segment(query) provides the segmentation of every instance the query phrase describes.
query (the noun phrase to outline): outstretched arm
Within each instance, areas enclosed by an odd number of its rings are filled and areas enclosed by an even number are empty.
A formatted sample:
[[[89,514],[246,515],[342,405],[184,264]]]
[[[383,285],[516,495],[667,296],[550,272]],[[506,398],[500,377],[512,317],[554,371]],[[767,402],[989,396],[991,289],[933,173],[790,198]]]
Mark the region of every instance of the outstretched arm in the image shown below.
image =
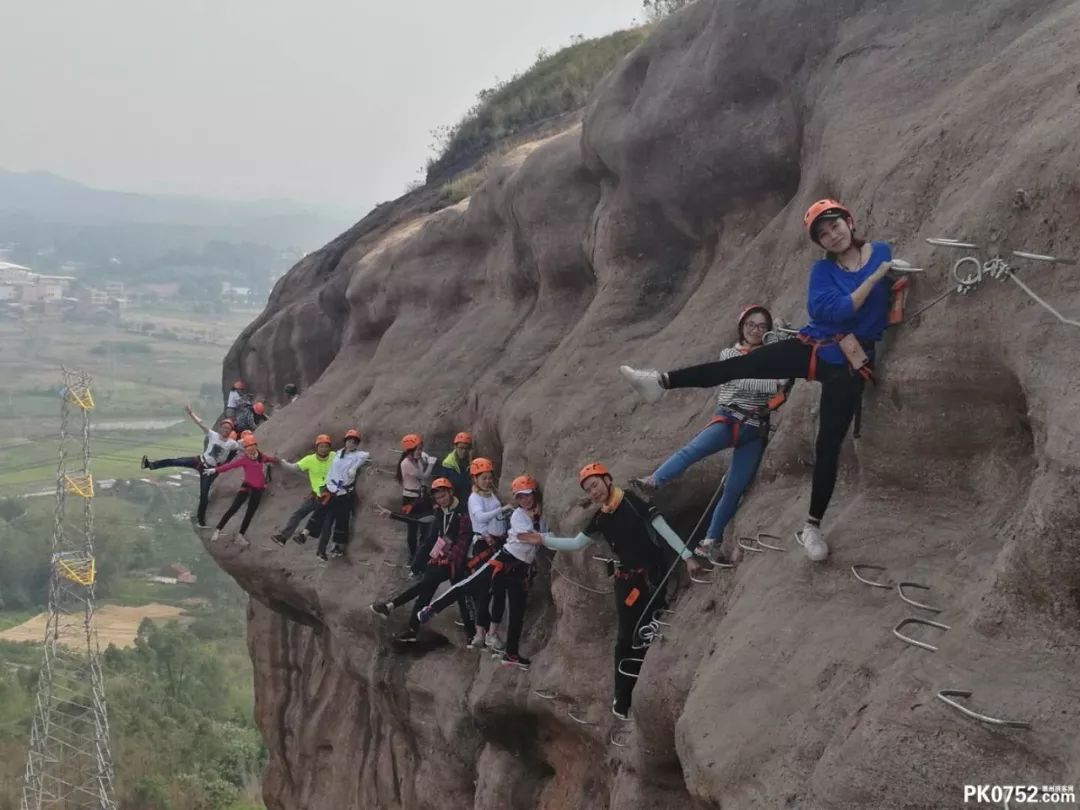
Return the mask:
[[[196,413],[194,413],[189,403],[185,407],[185,411],[188,416],[204,433],[208,433],[209,429]]]
[[[522,532],[517,535],[518,540],[534,545],[541,545],[557,551],[577,551],[586,548],[595,538],[582,532],[571,538],[555,536],[549,533],[529,532]]]
[[[693,552],[685,545],[677,533],[670,526],[663,517],[658,515],[650,523],[657,532],[680,557],[685,560],[689,559],[693,556]]]

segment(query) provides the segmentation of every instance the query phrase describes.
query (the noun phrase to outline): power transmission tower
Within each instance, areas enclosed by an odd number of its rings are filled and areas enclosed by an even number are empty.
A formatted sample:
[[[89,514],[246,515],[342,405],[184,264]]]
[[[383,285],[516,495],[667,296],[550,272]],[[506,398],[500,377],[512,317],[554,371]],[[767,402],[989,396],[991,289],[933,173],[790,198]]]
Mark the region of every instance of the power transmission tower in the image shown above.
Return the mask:
[[[93,545],[93,480],[90,468],[90,413],[94,406],[88,373],[65,369],[52,543],[49,610],[20,810],[114,810],[113,771],[105,694],[94,621],[96,568]],[[70,495],[82,502],[81,530],[65,525],[65,509]],[[80,434],[70,434],[73,411],[81,414]],[[79,455],[69,459],[68,442],[81,445]]]

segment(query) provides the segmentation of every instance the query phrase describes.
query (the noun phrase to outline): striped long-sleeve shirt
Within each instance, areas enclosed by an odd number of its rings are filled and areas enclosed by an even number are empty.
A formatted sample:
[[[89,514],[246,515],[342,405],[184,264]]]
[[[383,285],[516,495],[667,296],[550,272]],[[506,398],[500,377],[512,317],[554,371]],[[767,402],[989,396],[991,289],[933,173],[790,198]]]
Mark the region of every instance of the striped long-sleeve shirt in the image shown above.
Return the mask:
[[[763,411],[772,397],[786,381],[769,379],[736,379],[721,385],[717,390],[717,405],[721,408],[729,408],[745,413]],[[737,345],[723,350],[720,355],[720,361],[741,356],[742,352]],[[759,419],[751,418],[746,420],[747,424],[758,425]]]

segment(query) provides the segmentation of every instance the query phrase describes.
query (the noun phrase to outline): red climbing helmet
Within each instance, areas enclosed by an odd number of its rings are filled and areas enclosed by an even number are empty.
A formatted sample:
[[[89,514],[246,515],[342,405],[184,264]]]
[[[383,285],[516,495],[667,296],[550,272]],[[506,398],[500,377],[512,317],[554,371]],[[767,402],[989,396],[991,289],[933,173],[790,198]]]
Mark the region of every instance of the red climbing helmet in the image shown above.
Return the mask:
[[[489,459],[480,457],[473,460],[469,466],[469,473],[474,476],[476,476],[486,472],[494,473],[495,468],[493,462]]]
[[[804,227],[808,236],[816,243],[817,239],[814,233],[814,226],[817,221],[824,218],[846,218],[854,222],[852,211],[838,201],[830,198],[825,198],[814,202],[807,210],[803,218]]]
[[[252,434],[248,434],[243,436],[241,440],[242,446],[246,448],[254,446],[257,446],[257,441],[256,437]]]
[[[453,443],[455,445],[461,443],[467,444],[471,446],[473,442],[471,435],[467,432],[461,431],[454,436]]]
[[[583,486],[586,479],[593,476],[605,476],[612,477],[607,468],[601,463],[595,462],[586,465],[579,471],[579,486]]]
[[[432,491],[440,489],[444,489],[453,490],[453,485],[451,481],[443,476],[434,480],[431,485]]]
[[[538,482],[531,476],[526,474],[517,477],[512,481],[511,488],[512,492],[515,496],[521,494],[529,494],[534,492],[538,487]]]
[[[236,380],[233,385],[233,388],[237,390],[243,390],[245,387],[245,383],[241,380]]]
[[[327,434],[320,434],[314,439],[314,444],[317,448],[321,444],[332,445],[331,437]]]
[[[262,415],[265,413],[265,407],[264,402],[258,401],[253,404],[252,410],[255,414]]]
[[[401,438],[401,446],[404,451],[409,451],[416,448],[422,444],[422,437],[418,434],[407,434]]]
[[[347,430],[344,436],[344,440],[353,439],[360,441],[361,437],[360,432],[356,429],[352,428]]]

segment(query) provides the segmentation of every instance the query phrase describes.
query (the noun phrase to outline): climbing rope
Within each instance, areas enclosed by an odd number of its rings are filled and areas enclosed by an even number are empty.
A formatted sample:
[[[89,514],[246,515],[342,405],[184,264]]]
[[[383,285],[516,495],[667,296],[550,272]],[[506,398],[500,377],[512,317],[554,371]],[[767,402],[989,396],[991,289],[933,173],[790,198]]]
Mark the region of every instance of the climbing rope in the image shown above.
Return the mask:
[[[555,565],[554,560],[549,560],[539,555],[537,559],[543,559],[548,563],[549,569],[549,578],[553,572],[557,574],[570,584],[578,588],[583,591],[599,595],[609,595],[613,593],[613,589],[605,590],[596,589],[578,582],[567,575]]]

